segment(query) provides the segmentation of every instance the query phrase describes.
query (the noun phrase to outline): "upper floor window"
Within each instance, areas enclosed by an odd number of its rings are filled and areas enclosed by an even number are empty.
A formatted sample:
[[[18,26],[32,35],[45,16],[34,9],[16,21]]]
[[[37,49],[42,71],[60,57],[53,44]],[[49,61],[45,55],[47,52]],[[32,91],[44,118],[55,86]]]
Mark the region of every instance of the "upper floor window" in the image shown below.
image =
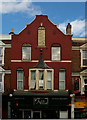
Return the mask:
[[[83,62],[83,66],[87,66],[87,50],[84,50],[83,53],[83,58],[82,56]]]
[[[74,83],[74,93],[76,93],[80,92],[80,87],[81,89],[80,84],[80,78],[79,78],[75,80]]]
[[[45,71],[41,70],[39,72],[39,90],[40,88],[43,89],[44,87],[44,72]]]
[[[47,71],[47,89],[52,89],[52,71]]]
[[[52,54],[51,52],[52,55],[51,58],[53,59],[51,60],[56,60],[60,61],[61,57],[61,47],[59,46],[55,46],[51,47]]]
[[[36,71],[34,70],[32,71],[31,72],[31,89],[35,89],[36,87]]]
[[[0,73],[0,92],[2,89],[2,73]]]
[[[2,64],[2,49],[0,47],[0,64]]]
[[[83,86],[82,86],[84,94],[85,93],[87,93],[87,76],[83,76]]]
[[[31,45],[26,43],[25,42],[22,46],[22,60],[31,60]]]
[[[29,76],[30,80],[29,78],[29,89],[33,90],[37,89],[36,90],[44,89],[45,90],[49,89],[53,89],[53,76],[52,78],[53,74],[53,70],[49,69],[50,70],[46,69],[45,70],[41,69],[35,69],[33,70],[34,69],[30,70],[29,71],[30,78]]]
[[[43,47],[45,47],[45,27],[41,26],[38,28],[38,46]]]
[[[24,88],[24,72],[22,68],[18,68],[20,69],[17,69],[17,89],[19,90],[23,90]]]
[[[66,86],[65,87],[66,83],[66,73],[65,69],[60,69],[59,72],[59,90],[65,90]]]

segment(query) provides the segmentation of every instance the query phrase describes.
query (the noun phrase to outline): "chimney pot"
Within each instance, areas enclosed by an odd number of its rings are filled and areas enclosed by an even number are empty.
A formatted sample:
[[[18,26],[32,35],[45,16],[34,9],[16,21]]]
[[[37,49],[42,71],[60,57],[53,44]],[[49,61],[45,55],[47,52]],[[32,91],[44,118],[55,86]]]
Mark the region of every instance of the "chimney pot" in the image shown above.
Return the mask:
[[[14,35],[14,32],[12,31],[14,31],[12,27],[11,29],[11,33],[10,31],[9,35]]]
[[[67,35],[71,35],[71,26],[69,22],[66,28],[66,33]]]

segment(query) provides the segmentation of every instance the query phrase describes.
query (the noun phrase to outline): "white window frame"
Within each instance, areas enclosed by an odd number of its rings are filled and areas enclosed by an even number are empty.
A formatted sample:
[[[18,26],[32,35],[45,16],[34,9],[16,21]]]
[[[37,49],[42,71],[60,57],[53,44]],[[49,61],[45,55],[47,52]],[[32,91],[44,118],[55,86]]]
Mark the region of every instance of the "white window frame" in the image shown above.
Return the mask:
[[[2,74],[2,82],[0,82],[1,86],[0,92],[4,92],[4,78],[5,74],[2,70],[2,73],[0,70],[0,74]]]
[[[31,71],[36,71],[36,89],[35,90],[49,90],[49,89],[47,89],[47,71],[52,71],[52,87],[51,90],[54,90],[54,70],[53,69],[29,69],[29,90],[33,90],[31,89]],[[44,81],[43,81],[44,82],[44,86],[43,89],[42,88],[41,89],[39,89],[39,71],[44,71]],[[34,90],[34,89],[33,89]]]
[[[59,73],[60,75],[60,71],[64,71],[65,73],[65,80],[60,80],[59,78],[59,85],[60,83],[60,82],[64,82],[64,89],[59,88],[59,90],[65,90],[66,88],[66,70],[64,69],[59,69]]]
[[[38,86],[39,89],[44,89],[44,74],[44,70],[39,70],[39,76],[41,71],[42,73],[43,71],[43,80],[39,79],[39,80],[38,83],[39,81]],[[39,88],[42,87],[43,87],[43,88]]]
[[[35,83],[35,85],[34,88],[31,87],[31,88],[33,90],[33,89],[36,89],[36,70],[31,70],[31,73],[30,74],[32,73],[32,71],[34,71],[35,72],[35,80],[33,80],[31,79],[31,85],[32,83],[34,84]],[[33,82],[35,82],[33,83]]]
[[[81,55],[81,67],[87,67],[87,65],[83,65],[83,52],[86,51],[87,51],[87,49],[80,49]]]
[[[54,61],[60,61],[61,59],[61,46],[51,46],[51,60]],[[53,52],[53,48],[58,48],[59,49],[58,54],[59,55],[54,55]],[[54,56],[58,56],[58,59],[54,59],[53,60]]]
[[[31,51],[32,53],[31,49],[32,49],[30,44],[26,43],[25,42],[22,46],[22,60],[25,61],[31,61]],[[24,52],[23,54],[23,48],[29,48],[30,49],[29,53],[25,53],[28,54],[30,59],[24,59],[23,56]]]
[[[21,71],[23,71],[23,80],[18,80],[18,78],[17,79],[17,90],[23,90],[24,88],[24,70],[21,69],[21,70],[18,69],[17,72],[17,78],[18,76],[18,72]],[[18,86],[18,82],[23,82],[23,89],[19,89]]]
[[[47,75],[49,71],[50,73],[51,71],[51,79],[50,81],[47,77],[47,82],[51,82],[51,88],[46,88],[48,89],[52,89],[52,71],[48,70],[47,71]]]
[[[5,47],[0,47],[1,51],[1,55],[0,56],[2,60],[2,63],[1,61],[0,66],[3,66],[4,64],[4,53]]]
[[[84,83],[84,79],[82,78],[87,77],[87,74],[83,74],[85,75],[80,75],[81,81],[81,94],[82,94],[86,93],[84,91],[84,86],[87,85],[87,84]]]

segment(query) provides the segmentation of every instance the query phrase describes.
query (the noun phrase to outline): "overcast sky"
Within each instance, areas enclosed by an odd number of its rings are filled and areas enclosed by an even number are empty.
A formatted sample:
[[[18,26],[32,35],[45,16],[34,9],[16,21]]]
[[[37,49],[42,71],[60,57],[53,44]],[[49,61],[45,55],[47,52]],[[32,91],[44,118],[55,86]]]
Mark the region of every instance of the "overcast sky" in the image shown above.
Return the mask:
[[[65,30],[68,23],[70,22],[72,26],[72,33],[74,37],[84,37],[85,35],[85,2],[38,2],[34,2],[31,0],[20,0],[18,3],[18,0],[8,0],[8,2],[6,2],[6,0],[1,3],[3,4],[0,4],[0,8],[3,7],[0,10],[0,13],[2,17],[2,23],[0,18],[0,20],[2,27],[2,32],[0,34],[9,34],[9,33],[12,27],[14,29],[14,33],[18,34],[26,25],[27,24],[29,24],[35,17],[35,15],[48,15],[48,18],[55,24],[57,24],[58,28],[65,33]]]

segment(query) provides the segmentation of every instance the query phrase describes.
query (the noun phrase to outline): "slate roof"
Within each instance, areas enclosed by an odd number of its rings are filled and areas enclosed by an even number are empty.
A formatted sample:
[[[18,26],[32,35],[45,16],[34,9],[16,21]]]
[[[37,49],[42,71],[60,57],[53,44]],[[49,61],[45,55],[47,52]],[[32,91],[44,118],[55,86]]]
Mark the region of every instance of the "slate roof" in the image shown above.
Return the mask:
[[[42,49],[40,49],[40,58],[38,63],[32,68],[31,69],[37,68],[46,69],[53,69],[50,67],[44,62],[42,53]]]

